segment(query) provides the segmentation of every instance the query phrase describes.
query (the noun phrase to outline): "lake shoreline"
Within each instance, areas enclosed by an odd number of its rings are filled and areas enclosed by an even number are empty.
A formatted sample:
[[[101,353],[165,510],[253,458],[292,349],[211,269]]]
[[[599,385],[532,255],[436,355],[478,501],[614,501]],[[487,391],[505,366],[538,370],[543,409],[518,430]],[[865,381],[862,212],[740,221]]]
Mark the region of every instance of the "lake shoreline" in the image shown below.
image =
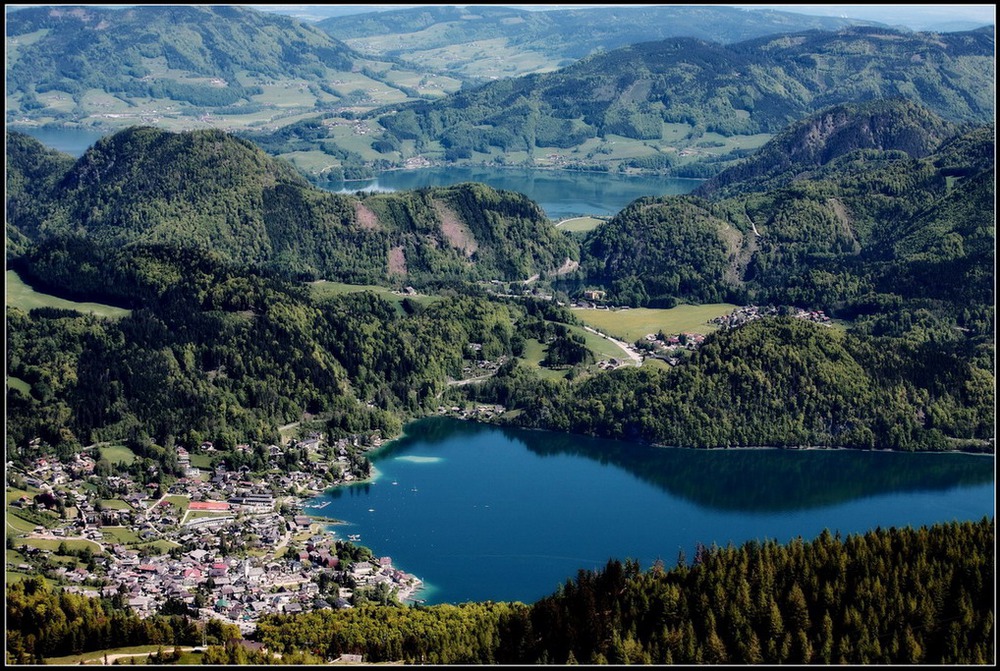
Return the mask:
[[[880,453],[921,454],[958,454],[972,456],[984,456],[995,457],[997,453],[988,451],[956,450],[919,450],[913,451],[839,446],[768,446],[764,445],[754,446],[722,446],[698,447],[662,444],[633,439],[616,438],[590,434],[559,431],[542,427],[531,427],[510,423],[484,421],[471,417],[465,417],[449,414],[449,418],[483,425],[537,432],[548,432],[570,436],[577,436],[592,439],[631,442],[657,448],[697,451],[764,451],[768,450],[787,451],[834,451]]]
[[[336,495],[336,503],[323,511],[356,525],[363,545],[394,558],[394,562],[440,588],[410,595],[429,604],[458,603],[469,600],[531,601],[549,585],[591,564],[564,560],[571,557],[636,556],[644,565],[657,554],[664,556],[681,548],[690,556],[694,541],[740,544],[754,538],[787,542],[798,535],[814,537],[822,527],[848,535],[876,527],[937,524],[942,511],[975,520],[992,505],[991,462],[950,459],[917,459],[894,451],[815,446],[795,447],[688,448],[601,439],[545,429],[510,426],[469,418],[432,415],[409,422],[402,434],[378,447],[394,444],[395,452],[371,454],[383,460],[378,487]],[[648,521],[654,528],[642,530],[613,522],[599,502],[608,500],[608,488],[642,498],[622,504],[632,509],[675,511]],[[553,547],[551,530],[573,518],[572,508],[602,531],[571,532]],[[498,530],[513,530],[517,548],[496,545]],[[886,501],[874,507],[862,503],[873,496]],[[813,454],[794,459],[791,451]],[[399,488],[384,483],[398,480]]]

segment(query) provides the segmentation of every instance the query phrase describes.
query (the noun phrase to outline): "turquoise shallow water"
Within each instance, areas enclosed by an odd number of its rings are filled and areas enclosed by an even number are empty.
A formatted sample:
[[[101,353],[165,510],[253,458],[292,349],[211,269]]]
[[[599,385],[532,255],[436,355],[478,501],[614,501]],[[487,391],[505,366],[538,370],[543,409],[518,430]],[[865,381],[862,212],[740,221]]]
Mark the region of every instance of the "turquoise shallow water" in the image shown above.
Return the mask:
[[[812,539],[825,529],[847,535],[880,527],[918,526],[953,520],[977,520],[994,514],[994,460],[992,456],[893,453],[838,450],[692,450],[661,448],[545,432],[506,430],[449,419],[429,419],[407,426],[407,436],[372,455],[379,476],[372,482],[329,491],[319,498],[332,502],[318,513],[347,523],[334,527],[342,537],[360,533],[360,543],[433,586],[420,595],[430,603],[494,600],[535,601],[581,570],[601,568],[610,558],[636,558],[645,569],[658,559],[672,566],[681,550],[690,560],[698,544],[738,544],[753,539],[786,542],[794,538]]]

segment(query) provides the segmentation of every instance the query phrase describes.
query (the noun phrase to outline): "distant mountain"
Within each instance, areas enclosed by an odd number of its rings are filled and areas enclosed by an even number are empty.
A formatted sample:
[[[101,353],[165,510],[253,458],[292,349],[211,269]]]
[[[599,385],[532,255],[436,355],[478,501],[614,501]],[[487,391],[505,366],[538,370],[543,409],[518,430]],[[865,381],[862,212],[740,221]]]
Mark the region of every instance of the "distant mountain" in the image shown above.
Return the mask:
[[[786,185],[794,180],[809,176],[811,172],[841,156],[860,149],[874,149],[882,151],[899,151],[916,158],[925,157],[958,131],[957,126],[912,103],[896,99],[875,101],[867,103],[838,105],[795,124],[775,137],[748,159],[710,179],[695,190],[696,195],[713,197],[766,190]]]
[[[101,139],[72,165],[54,159],[37,141],[13,134],[7,159],[18,175],[40,160],[49,160],[46,172],[22,187],[9,183],[8,210],[34,209],[15,219],[17,234],[35,241],[80,234],[101,245],[170,244],[211,250],[230,262],[264,268],[298,279],[322,278],[381,284],[455,279],[468,280],[492,279],[523,280],[534,274],[553,272],[578,256],[576,245],[553,226],[538,206],[522,195],[472,184],[395,194],[378,194],[362,197],[334,194],[310,186],[288,163],[269,157],[253,144],[220,131],[166,132],[137,126]]]
[[[25,8],[6,14],[8,119],[53,117],[60,121],[79,121],[104,111],[111,117],[141,110],[163,117],[208,111],[248,115],[271,109],[276,113],[299,107],[310,110],[356,100],[355,89],[363,89],[374,81],[397,94],[388,100],[401,101],[408,98],[384,75],[394,67],[362,56],[314,26],[281,16],[236,6],[143,6],[114,9],[101,7],[60,5]]]
[[[744,10],[731,7],[670,5],[660,6],[587,7],[534,11],[498,6],[427,6],[334,17],[317,22],[317,26],[363,53],[377,57],[396,57],[410,62],[436,66],[452,74],[473,79],[486,79],[549,71],[589,55],[637,43],[676,37],[689,37],[720,43],[738,42],[760,37],[813,29],[836,30],[850,26],[881,24],[865,20],[816,16],[773,10]]]
[[[535,147],[578,148],[592,138],[613,135],[654,143],[664,139],[664,124],[687,124],[696,137],[709,131],[725,136],[779,132],[792,122],[835,104],[899,97],[922,105],[948,120],[985,123],[993,119],[995,108],[995,39],[991,30],[946,34],[902,33],[886,29],[853,28],[837,32],[812,31],[724,45],[684,37],[643,43],[592,56],[557,72],[497,81],[435,101],[399,107],[396,113],[380,116],[380,122],[397,141],[415,140],[418,148],[439,141],[449,156],[459,158],[485,152],[532,151]]]

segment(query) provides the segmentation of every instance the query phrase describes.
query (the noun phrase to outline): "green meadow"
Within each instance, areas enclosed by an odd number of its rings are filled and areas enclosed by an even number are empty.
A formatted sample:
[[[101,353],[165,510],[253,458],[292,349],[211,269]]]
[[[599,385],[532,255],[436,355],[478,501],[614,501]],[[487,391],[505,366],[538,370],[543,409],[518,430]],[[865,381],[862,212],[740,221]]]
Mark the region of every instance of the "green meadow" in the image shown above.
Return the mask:
[[[112,464],[123,463],[127,466],[133,463],[137,457],[131,449],[123,445],[112,445],[108,446],[103,446],[99,448],[101,458],[105,459]]]
[[[738,306],[726,303],[700,305],[681,305],[668,309],[638,308],[612,310],[574,309],[573,313],[582,321],[592,327],[626,342],[632,343],[648,334],[663,331],[666,335],[689,332],[706,334],[717,330],[717,326],[708,323],[709,319],[729,313]]]
[[[26,311],[40,307],[49,307],[73,310],[83,313],[91,313],[101,317],[112,318],[119,318],[131,314],[130,310],[99,303],[71,301],[36,291],[23,281],[19,275],[13,270],[7,270],[5,275],[6,285],[6,305],[10,307],[16,307]]]
[[[606,221],[606,219],[584,216],[564,220],[555,225],[562,231],[573,232],[590,232]]]
[[[57,551],[63,542],[69,550],[82,550],[86,548],[90,549],[95,553],[101,553],[101,546],[87,539],[69,538],[64,540],[58,539],[22,538],[19,542],[24,544],[53,552]]]
[[[436,296],[417,294],[419,295],[406,296],[399,294],[388,288],[375,285],[357,285],[321,280],[309,283],[312,297],[317,300],[322,300],[330,297],[367,291],[374,293],[385,300],[396,305],[398,310],[402,311],[401,305],[404,298],[410,298],[422,305],[427,305],[441,299]]]

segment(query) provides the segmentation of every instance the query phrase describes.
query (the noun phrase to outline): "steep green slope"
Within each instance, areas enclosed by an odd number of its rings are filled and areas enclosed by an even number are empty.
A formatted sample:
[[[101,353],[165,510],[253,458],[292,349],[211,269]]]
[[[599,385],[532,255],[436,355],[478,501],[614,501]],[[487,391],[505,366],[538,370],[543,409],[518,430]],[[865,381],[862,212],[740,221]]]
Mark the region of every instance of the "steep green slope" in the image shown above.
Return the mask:
[[[705,182],[693,192],[697,195],[712,198],[719,198],[741,192],[762,191],[786,185],[794,179],[802,179],[818,168],[849,152],[860,149],[876,149],[882,151],[899,151],[916,158],[924,157],[958,131],[956,125],[945,121],[925,108],[903,99],[837,105],[792,125],[771,140],[751,157]]]
[[[50,217],[54,186],[73,165],[73,158],[57,151],[44,149],[37,141],[23,134],[11,133],[6,136],[6,202],[5,206],[6,240],[6,258],[23,252],[30,239],[38,237],[38,225]]]
[[[533,275],[557,270],[566,260],[578,258],[575,242],[558,232],[538,206],[520,194],[470,184],[389,195],[354,196],[330,193],[312,187],[287,164],[268,156],[251,143],[216,130],[171,134],[151,128],[135,127],[100,140],[63,174],[53,166],[45,183],[35,187],[37,217],[20,216],[16,222],[20,234],[37,240],[55,236],[81,233],[104,245],[173,244],[212,250],[228,261],[269,269],[289,277],[338,279],[363,283],[398,283],[438,280],[524,280]],[[34,147],[37,155],[48,156],[39,143],[19,136],[15,149]],[[18,154],[8,158],[18,164],[30,164],[30,156]]]
[[[736,286],[727,283],[731,257],[739,250],[742,233],[707,209],[703,203],[687,198],[650,198],[634,201],[610,221],[594,230],[586,239],[583,270],[591,282],[609,285],[614,300],[636,305],[642,304],[657,307],[672,307],[679,296],[694,302],[722,302]]]

